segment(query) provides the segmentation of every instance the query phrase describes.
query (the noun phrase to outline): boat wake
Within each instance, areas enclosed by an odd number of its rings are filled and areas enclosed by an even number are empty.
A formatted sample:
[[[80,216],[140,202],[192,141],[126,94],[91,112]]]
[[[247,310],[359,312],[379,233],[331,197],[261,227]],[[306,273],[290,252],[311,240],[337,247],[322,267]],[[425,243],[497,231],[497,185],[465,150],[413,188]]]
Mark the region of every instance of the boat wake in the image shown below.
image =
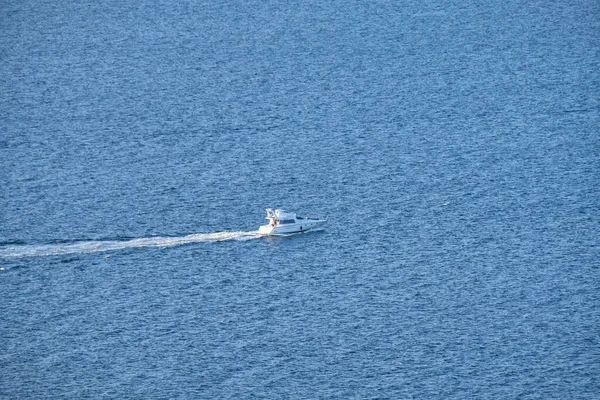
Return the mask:
[[[207,242],[216,242],[234,240],[242,241],[254,239],[260,237],[255,230],[248,232],[224,232],[202,233],[195,234],[179,237],[162,237],[158,236],[139,238],[127,240],[111,240],[79,241],[70,243],[31,245],[10,245],[6,247],[0,247],[0,258],[15,258],[30,257],[51,256],[105,252],[148,247],[160,247],[164,248],[178,246],[187,244]]]

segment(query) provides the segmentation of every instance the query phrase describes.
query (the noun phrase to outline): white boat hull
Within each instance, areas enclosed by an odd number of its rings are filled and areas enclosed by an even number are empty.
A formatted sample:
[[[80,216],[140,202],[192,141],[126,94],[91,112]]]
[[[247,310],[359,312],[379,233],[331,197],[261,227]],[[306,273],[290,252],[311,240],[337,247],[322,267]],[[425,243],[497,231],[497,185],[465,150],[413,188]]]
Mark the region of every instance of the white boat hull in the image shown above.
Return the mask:
[[[280,235],[285,235],[304,232],[321,226],[325,224],[328,220],[308,219],[299,219],[294,223],[287,224],[281,225],[264,225],[259,227],[258,233],[262,235],[269,235],[273,236]]]

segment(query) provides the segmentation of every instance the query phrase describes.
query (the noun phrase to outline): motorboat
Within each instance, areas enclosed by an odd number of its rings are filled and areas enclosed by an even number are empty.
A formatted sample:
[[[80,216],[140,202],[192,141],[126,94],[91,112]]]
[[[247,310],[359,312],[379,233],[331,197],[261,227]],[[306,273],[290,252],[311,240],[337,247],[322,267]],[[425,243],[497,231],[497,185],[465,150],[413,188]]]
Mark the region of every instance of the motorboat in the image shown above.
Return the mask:
[[[287,212],[281,209],[276,209],[266,208],[267,215],[266,219],[270,222],[266,225],[260,226],[258,233],[262,235],[284,235],[304,232],[321,226],[327,222],[326,218],[299,217],[294,213]]]

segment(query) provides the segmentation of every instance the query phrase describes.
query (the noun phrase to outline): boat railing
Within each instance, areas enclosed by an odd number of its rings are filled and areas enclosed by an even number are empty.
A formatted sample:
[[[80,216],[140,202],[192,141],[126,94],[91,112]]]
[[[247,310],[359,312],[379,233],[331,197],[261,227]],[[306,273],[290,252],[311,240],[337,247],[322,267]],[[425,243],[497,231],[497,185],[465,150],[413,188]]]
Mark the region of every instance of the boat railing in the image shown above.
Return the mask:
[[[270,208],[266,208],[267,215],[267,219],[279,220],[286,219],[291,219],[295,217],[296,220],[327,220],[327,217],[304,217],[298,216],[294,215],[296,214],[283,212],[282,210],[274,210]],[[275,211],[279,211],[280,213],[278,216]]]

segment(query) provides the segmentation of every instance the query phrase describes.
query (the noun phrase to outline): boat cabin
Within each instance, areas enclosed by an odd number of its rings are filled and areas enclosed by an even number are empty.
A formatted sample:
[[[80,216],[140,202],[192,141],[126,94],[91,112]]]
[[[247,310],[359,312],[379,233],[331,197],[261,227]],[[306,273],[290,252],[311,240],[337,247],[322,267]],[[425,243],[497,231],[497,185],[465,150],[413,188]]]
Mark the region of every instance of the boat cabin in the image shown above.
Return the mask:
[[[291,224],[296,223],[296,213],[289,213],[283,210],[279,209],[274,210],[270,209],[267,209],[267,215],[266,219],[270,220],[270,225],[278,225]]]

